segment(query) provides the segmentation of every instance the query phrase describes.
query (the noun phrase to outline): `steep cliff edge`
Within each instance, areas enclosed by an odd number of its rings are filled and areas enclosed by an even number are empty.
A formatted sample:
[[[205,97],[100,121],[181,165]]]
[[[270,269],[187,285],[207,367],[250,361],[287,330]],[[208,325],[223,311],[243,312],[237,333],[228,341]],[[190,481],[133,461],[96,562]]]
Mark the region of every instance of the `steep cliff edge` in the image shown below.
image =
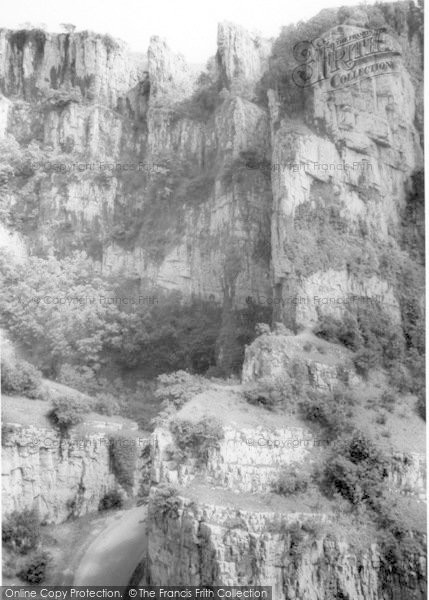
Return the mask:
[[[415,91],[398,43],[393,37],[381,32],[377,48],[363,58],[355,59],[348,55],[347,69],[340,63],[323,78],[305,85],[303,110],[293,118],[279,115],[278,104],[282,108],[282,98],[273,94],[271,98],[273,139],[273,210],[272,237],[274,285],[286,308],[277,315],[291,326],[301,325],[312,326],[323,312],[341,316],[346,298],[354,295],[376,298],[394,319],[399,319],[403,300],[400,279],[395,272],[401,257],[401,221],[410,187],[411,175],[423,165],[419,134],[415,126]],[[351,47],[355,40],[370,34],[369,30],[343,25],[329,30],[324,36],[325,43],[334,47],[341,38],[344,53],[353,53]],[[314,50],[313,67],[315,72],[319,67],[320,56]],[[295,296],[304,298],[303,304],[292,305],[289,299]],[[297,63],[295,77],[299,76],[307,65]]]
[[[271,193],[268,179],[254,172],[250,180],[228,181],[227,167],[243,152],[259,147],[261,154],[269,155],[269,136],[267,112],[246,100],[232,97],[217,98],[220,82],[217,73],[208,90],[196,82],[198,76],[158,38],[152,38],[146,64],[137,65],[124,46],[109,38],[88,33],[53,35],[36,32],[3,31],[0,73],[3,143],[17,165],[13,171],[4,169],[2,195],[3,204],[14,212],[13,226],[23,229],[38,248],[44,235],[61,252],[81,247],[102,264],[104,273],[118,273],[189,294],[211,295],[223,300],[226,263],[231,253],[241,255],[237,286],[244,295],[270,294],[268,250],[256,251],[263,243],[269,248],[269,221],[262,222],[249,208],[254,205],[268,213],[271,203]]]
[[[92,414],[80,425],[72,429],[66,436],[51,425],[46,415],[49,411],[49,402],[17,397],[8,397],[3,394],[2,477],[2,510],[5,517],[13,511],[21,512],[25,509],[37,509],[42,523],[60,523],[72,517],[77,517],[99,510],[101,500],[112,490],[119,490],[125,499],[137,494],[147,479],[147,451],[148,441],[137,429],[137,424],[123,419]],[[125,485],[113,463],[112,456],[113,441],[118,434],[127,434],[122,443],[135,444],[137,452],[129,485]]]
[[[340,348],[332,344],[325,344],[318,360],[302,347],[312,339],[308,334],[293,336],[276,333],[260,335],[247,349],[243,373],[244,385],[209,384],[206,390],[192,397],[176,410],[170,410],[152,435],[152,490],[149,498],[148,547],[142,584],[161,585],[270,585],[275,599],[311,598],[315,600],[346,597],[354,600],[399,598],[422,599],[425,593],[425,555],[412,544],[422,537],[425,494],[424,425],[411,415],[404,417],[395,408],[388,426],[395,432],[394,420],[398,418],[404,428],[403,439],[386,440],[370,424],[375,422],[372,410],[361,400],[370,394],[371,386],[366,386],[350,366],[349,391],[356,390],[355,403],[349,395],[347,402],[351,429],[341,425],[349,440],[355,427],[360,427],[393,457],[385,475],[392,515],[400,504],[405,527],[417,528],[409,551],[393,559],[377,524],[365,510],[358,516],[340,500],[341,494],[331,496],[307,481],[308,473],[320,473],[338,448],[322,420],[308,420],[298,408],[306,396],[302,389],[287,395],[288,378],[301,365],[302,385],[320,394],[337,390],[344,380],[334,368]],[[268,404],[270,384],[281,379],[282,402]],[[312,377],[316,369],[323,373],[322,364],[330,365],[329,376]],[[285,492],[279,491],[278,482],[283,472]],[[331,394],[329,411],[332,415],[337,409]],[[250,394],[251,384],[260,386],[258,394]],[[424,446],[412,446],[411,437],[418,442]],[[292,489],[297,480],[303,487]],[[319,412],[324,404],[319,396]]]

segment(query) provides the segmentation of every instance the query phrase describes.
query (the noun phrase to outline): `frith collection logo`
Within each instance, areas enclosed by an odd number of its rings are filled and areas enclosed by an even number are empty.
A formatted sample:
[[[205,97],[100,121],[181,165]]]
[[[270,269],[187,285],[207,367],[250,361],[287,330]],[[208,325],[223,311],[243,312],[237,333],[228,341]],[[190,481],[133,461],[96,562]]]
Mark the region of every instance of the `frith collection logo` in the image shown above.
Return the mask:
[[[293,71],[292,77],[295,84],[300,87],[308,87],[323,81],[328,82],[327,91],[347,87],[362,79],[393,72],[396,68],[394,58],[401,53],[392,47],[391,40],[387,35],[385,29],[365,30],[345,36],[343,27],[339,27],[331,30],[322,37],[312,41],[302,41],[295,45],[293,50],[294,58],[299,64]]]

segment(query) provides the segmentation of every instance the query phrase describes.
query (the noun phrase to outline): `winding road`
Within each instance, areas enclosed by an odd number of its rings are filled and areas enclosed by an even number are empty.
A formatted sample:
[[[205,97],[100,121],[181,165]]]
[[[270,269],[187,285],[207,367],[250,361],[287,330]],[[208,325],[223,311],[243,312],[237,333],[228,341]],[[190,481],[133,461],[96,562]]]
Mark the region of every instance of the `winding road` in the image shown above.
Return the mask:
[[[114,516],[109,524],[95,539],[86,550],[77,567],[74,579],[74,585],[80,585],[127,586],[134,571],[144,554],[146,546],[146,528],[147,506],[141,506],[126,511]]]

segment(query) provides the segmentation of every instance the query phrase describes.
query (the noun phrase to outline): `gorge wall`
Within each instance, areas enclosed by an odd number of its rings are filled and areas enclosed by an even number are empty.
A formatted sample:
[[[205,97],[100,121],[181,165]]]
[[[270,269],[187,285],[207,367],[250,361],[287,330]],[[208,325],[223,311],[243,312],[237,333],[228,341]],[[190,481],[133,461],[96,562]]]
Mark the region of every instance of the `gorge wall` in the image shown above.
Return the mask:
[[[56,35],[33,32],[2,31],[1,38],[2,133],[7,146],[18,163],[13,173],[6,169],[3,175],[2,200],[18,215],[19,226],[36,245],[53,243],[56,249],[66,252],[74,248],[84,248],[101,264],[104,273],[124,273],[128,278],[189,293],[222,295],[230,276],[245,294],[269,293],[269,215],[271,196],[269,180],[257,172],[241,183],[226,183],[224,168],[242,152],[259,146],[263,154],[270,154],[267,112],[243,98],[228,95],[208,121],[186,115],[186,101],[195,89],[195,74],[157,38],[153,38],[148,53],[150,95],[145,87],[142,63],[136,68],[131,56],[118,44],[109,38],[85,33]],[[230,275],[226,270],[232,255],[241,262]],[[252,204],[267,214],[263,221],[249,211]]]
[[[166,515],[158,513],[154,502],[149,530],[150,585],[270,585],[274,598],[289,600],[300,598],[319,600],[327,598],[350,598],[354,600],[404,598],[423,598],[425,591],[424,558],[416,571],[413,566],[407,579],[400,579],[398,574],[385,574],[376,545],[361,554],[348,544],[339,542],[325,534],[316,540],[307,534],[297,538],[293,535],[303,524],[307,532],[318,530],[320,535],[324,527],[332,525],[328,519],[313,519],[311,514],[276,515],[272,513],[258,513],[207,505],[198,505],[180,498],[175,509]]]
[[[124,425],[112,421],[108,423],[99,422],[97,428],[91,427],[92,432],[82,433],[73,433],[65,438],[52,428],[28,427],[8,422],[4,424],[2,455],[2,511],[5,516],[15,510],[21,511],[25,509],[37,508],[42,521],[46,523],[60,523],[71,517],[78,517],[98,510],[100,501],[110,490],[117,489],[125,496],[136,495],[147,478],[145,452],[148,441],[139,436],[135,425],[135,433],[138,456],[133,477],[132,489],[122,485],[112,466],[110,435],[122,430]]]
[[[387,312],[389,325],[400,325],[409,335],[392,359],[393,369],[416,345],[409,331],[422,330],[424,271],[410,239],[421,241],[419,224],[406,216],[419,210],[413,176],[422,169],[422,41],[410,18],[394,21],[378,7],[373,21],[363,9],[323,14],[305,29],[284,31],[276,41],[264,40],[229,22],[218,25],[218,50],[203,72],[190,67],[159,38],[152,38],[146,57],[132,55],[123,43],[91,32],[52,34],[41,31],[0,31],[0,207],[3,243],[17,253],[66,257],[74,250],[86,251],[106,278],[129,281],[143,295],[157,287],[223,303],[222,330],[232,330],[224,313],[252,301],[270,309],[278,330],[263,333],[246,350],[242,378],[244,386],[281,378],[293,383],[297,359],[307,386],[332,398],[340,383],[350,392],[364,384],[354,365],[356,348],[290,334],[303,329],[306,335],[325,316],[341,316],[363,296]],[[132,493],[136,494],[141,483],[153,483],[149,501],[147,575],[143,583],[158,585],[272,585],[275,599],[422,600],[425,593],[424,556],[410,556],[397,573],[376,544],[374,530],[337,522],[340,511],[317,492],[314,509],[286,500],[281,507],[261,508],[281,467],[314,465],[317,452],[287,445],[292,440],[314,439],[314,432],[291,411],[269,411],[243,401],[243,386],[220,382],[183,408],[190,421],[198,415],[224,417],[222,442],[208,451],[203,469],[197,456],[183,461],[168,422],[159,424],[137,462]],[[32,444],[33,436],[45,439],[46,430],[14,424],[3,440],[4,512],[37,505],[45,522],[57,522],[95,510],[106,491],[120,485],[112,470],[108,446],[109,426],[86,436],[84,449],[50,431],[54,444]],[[387,479],[391,494],[420,504],[425,496],[425,465],[420,453],[397,452]],[[321,39],[332,52],[322,64],[317,49]],[[247,443],[248,439],[279,442],[272,448]],[[391,391],[386,377],[377,392]],[[371,408],[358,405],[359,418]],[[293,390],[291,405],[301,397]]]
[[[377,66],[380,55],[389,65],[388,72],[358,79],[353,85],[326,78],[294,91],[301,92],[299,114],[289,111],[278,82],[265,84],[266,96],[260,90],[272,63],[272,42],[265,41],[228,22],[219,25],[217,54],[202,74],[187,66],[182,57],[173,55],[161,39],[152,37],[146,60],[130,54],[124,45],[108,37],[89,33],[48,34],[40,31],[2,31],[0,39],[1,132],[6,158],[14,167],[2,167],[2,202],[12,228],[24,231],[34,250],[53,246],[62,253],[84,248],[100,265],[104,273],[121,273],[144,289],[156,285],[194,295],[242,304],[249,295],[258,303],[274,303],[276,318],[294,326],[315,324],[320,313],[341,310],[341,299],[351,295],[375,297],[396,320],[401,319],[401,286],[386,257],[400,252],[401,220],[414,171],[422,166],[422,152],[415,111],[420,102],[421,60],[418,36],[412,31],[383,33],[367,68]],[[359,38],[370,31],[364,17],[355,17],[330,30],[328,41]],[[324,298],[340,299],[335,306],[324,305]],[[295,297],[307,298],[307,302],[291,304]]]

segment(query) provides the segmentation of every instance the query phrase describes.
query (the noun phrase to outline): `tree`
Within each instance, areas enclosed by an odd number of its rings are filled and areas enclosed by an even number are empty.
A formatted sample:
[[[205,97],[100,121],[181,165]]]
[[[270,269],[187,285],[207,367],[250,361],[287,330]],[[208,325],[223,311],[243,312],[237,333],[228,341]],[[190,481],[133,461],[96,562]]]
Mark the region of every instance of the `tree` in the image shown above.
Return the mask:
[[[18,262],[3,249],[0,253],[0,319],[8,328],[12,336],[33,353],[35,360],[46,374],[55,376],[63,363],[86,365],[95,369],[99,367],[101,354],[108,344],[113,343],[120,330],[120,314],[117,305],[107,302],[114,294],[113,288],[103,280],[92,262],[86,256],[76,253],[64,259],[60,260],[54,257],[42,258],[32,256],[22,262]]]

